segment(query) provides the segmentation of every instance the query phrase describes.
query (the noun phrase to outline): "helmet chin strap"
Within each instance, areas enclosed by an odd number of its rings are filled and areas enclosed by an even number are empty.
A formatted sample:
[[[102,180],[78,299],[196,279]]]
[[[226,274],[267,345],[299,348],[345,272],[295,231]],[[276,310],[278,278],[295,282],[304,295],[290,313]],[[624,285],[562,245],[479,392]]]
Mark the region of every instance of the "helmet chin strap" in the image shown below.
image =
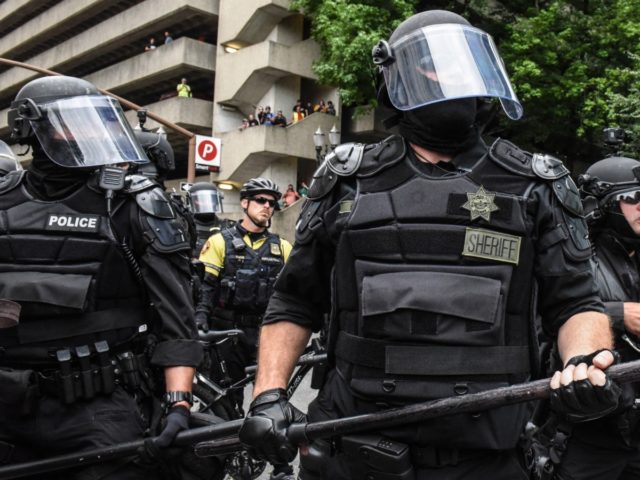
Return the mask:
[[[256,227],[264,229],[268,229],[271,225],[271,217],[268,221],[266,226],[261,224],[257,223],[255,219],[249,214],[247,209],[243,209],[243,211],[247,217]]]

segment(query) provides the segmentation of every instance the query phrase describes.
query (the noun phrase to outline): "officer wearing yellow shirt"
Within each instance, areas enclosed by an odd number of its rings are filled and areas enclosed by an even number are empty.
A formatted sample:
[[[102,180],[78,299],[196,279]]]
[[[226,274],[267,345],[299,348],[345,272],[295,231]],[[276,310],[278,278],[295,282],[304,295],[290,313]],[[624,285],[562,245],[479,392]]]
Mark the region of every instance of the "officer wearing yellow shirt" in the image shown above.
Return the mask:
[[[232,227],[224,228],[210,237],[203,247],[199,259],[205,266],[205,275],[201,292],[201,297],[196,309],[196,322],[200,328],[206,330],[210,327],[216,329],[240,328],[245,331],[246,339],[222,352],[232,382],[244,378],[244,367],[255,363],[258,331],[265,310],[272,292],[276,277],[284,265],[292,248],[289,242],[268,231],[274,211],[279,207],[277,201],[282,197],[277,185],[269,179],[255,178],[245,183],[240,191],[241,203],[244,214],[242,220]],[[242,393],[240,389],[238,399],[241,406]]]

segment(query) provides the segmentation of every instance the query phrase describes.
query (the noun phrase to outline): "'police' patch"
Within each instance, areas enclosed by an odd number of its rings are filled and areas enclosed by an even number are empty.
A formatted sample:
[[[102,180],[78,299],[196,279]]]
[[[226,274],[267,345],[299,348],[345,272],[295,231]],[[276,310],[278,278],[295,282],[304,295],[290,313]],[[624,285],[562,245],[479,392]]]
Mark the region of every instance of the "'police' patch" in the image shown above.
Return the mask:
[[[487,259],[508,263],[518,264],[521,241],[521,237],[511,235],[482,229],[466,228],[464,244],[462,255]]]
[[[275,256],[282,256],[280,245],[275,243],[271,243],[273,244],[270,244],[270,253]]]
[[[98,232],[100,223],[100,216],[87,214],[83,215],[69,214],[49,214],[44,230],[63,231]]]

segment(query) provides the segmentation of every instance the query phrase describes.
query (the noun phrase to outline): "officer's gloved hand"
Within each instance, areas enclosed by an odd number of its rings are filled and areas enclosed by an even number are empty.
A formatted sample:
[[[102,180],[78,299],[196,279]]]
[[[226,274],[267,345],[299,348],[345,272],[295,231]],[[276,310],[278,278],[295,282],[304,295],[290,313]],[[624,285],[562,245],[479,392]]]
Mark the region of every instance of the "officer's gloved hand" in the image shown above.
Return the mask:
[[[158,436],[154,439],[153,443],[160,448],[165,448],[171,445],[179,432],[189,428],[190,409],[183,405],[178,405],[169,409],[169,410],[164,420],[164,427]]]
[[[562,372],[556,372],[552,378],[550,384],[552,390],[550,399],[551,407],[560,417],[572,422],[583,422],[603,417],[612,412],[617,408],[622,392],[621,388],[607,377],[604,370],[619,360],[619,354],[610,350],[601,349],[588,355],[575,356],[570,359]]]
[[[198,329],[203,331],[204,332],[209,332],[208,315],[204,312],[200,311],[195,313],[195,322]]]
[[[287,463],[293,460],[297,453],[297,446],[291,443],[286,436],[287,428],[293,423],[305,421],[305,416],[288,402],[288,398],[285,389],[271,389],[263,392],[254,399],[250,406],[249,412],[239,432],[239,436],[241,441],[251,455],[265,459],[273,464]]]

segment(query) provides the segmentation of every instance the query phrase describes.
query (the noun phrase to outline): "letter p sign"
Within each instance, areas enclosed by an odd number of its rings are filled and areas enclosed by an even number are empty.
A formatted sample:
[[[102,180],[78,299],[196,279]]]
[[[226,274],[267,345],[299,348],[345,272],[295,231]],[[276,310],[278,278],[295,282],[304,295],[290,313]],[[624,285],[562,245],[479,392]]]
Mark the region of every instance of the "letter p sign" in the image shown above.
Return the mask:
[[[207,167],[220,167],[220,152],[221,142],[219,138],[210,137],[206,136],[196,135],[196,165],[203,165]]]

